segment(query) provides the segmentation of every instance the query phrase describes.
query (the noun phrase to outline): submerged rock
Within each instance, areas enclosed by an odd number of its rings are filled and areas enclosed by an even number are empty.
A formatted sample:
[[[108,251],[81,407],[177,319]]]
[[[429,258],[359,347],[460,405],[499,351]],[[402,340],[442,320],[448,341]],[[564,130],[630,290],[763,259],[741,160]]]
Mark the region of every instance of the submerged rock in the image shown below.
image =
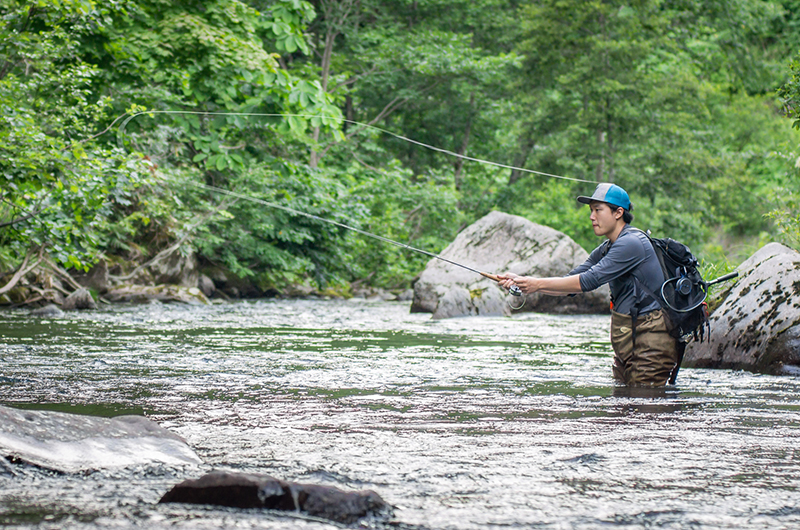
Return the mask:
[[[188,446],[183,439],[144,417],[130,415],[106,418],[47,411],[23,410],[0,406],[0,455],[9,459],[64,473],[72,473],[111,468],[117,468],[156,463],[171,465],[197,465],[203,462]]]
[[[29,315],[33,316],[47,318],[59,318],[64,316],[64,312],[55,304],[49,304],[42,307],[32,310]]]
[[[333,487],[286,482],[267,475],[220,472],[213,472],[193,480],[187,480],[175,486],[161,498],[160,503],[183,503],[224,506],[242,508],[260,508],[290,511],[301,511],[310,515],[350,525],[367,516],[385,517],[391,513],[391,507],[376,493],[372,491],[346,492]]]
[[[587,259],[589,254],[570,238],[557,230],[531,222],[521,217],[494,211],[463,230],[439,256],[481,271],[495,274],[509,271],[517,274],[543,277],[562,276]],[[494,281],[468,270],[434,258],[428,264],[414,286],[414,293],[411,312],[433,312],[433,318],[444,318],[473,315],[508,315],[512,312],[508,304],[517,305],[522,301],[510,295]],[[525,305],[519,310],[567,314],[582,313],[608,313],[609,293],[606,285],[593,292],[579,294],[573,297],[555,297],[537,293],[525,296]]]
[[[777,243],[772,243],[762,248],[737,268],[740,277],[728,291],[723,301],[710,317],[711,332],[708,341],[691,343],[687,348],[684,365],[698,367],[733,368],[772,373],[777,373],[800,365],[800,253]]]

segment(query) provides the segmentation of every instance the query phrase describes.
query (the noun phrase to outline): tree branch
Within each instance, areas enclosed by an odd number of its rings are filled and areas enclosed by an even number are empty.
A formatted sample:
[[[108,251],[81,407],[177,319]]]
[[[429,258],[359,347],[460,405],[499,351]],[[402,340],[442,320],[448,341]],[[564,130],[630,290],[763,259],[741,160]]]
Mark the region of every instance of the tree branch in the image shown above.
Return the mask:
[[[1,228],[25,221],[37,215],[43,211],[43,209],[39,209],[23,217],[17,218],[10,221],[0,223],[0,228]]]
[[[51,259],[45,257],[45,260],[49,268],[58,276],[64,280],[74,289],[79,289],[83,287],[65,270],[60,267]]]
[[[348,141],[354,136],[367,127],[373,125],[399,108],[407,102],[409,98],[403,98],[397,97],[386,106],[381,111],[374,119],[349,133],[345,137]],[[317,160],[320,160],[329,151],[333,144],[328,144],[317,156]]]
[[[44,250],[44,246],[41,246],[35,262],[26,268],[32,255],[31,248],[26,255],[17,271],[8,283],[4,286],[0,288],[0,295],[4,294],[14,288],[20,280],[22,278],[37,267],[42,260]]]
[[[136,276],[140,271],[153,265],[167,258],[172,254],[179,249],[182,244],[186,241],[195,229],[204,223],[215,214],[240,200],[237,197],[227,201],[225,200],[216,208],[208,212],[198,221],[187,229],[184,235],[174,244],[158,253],[151,259],[135,268],[131,273],[123,276],[113,276],[113,279],[120,281],[128,280]]]

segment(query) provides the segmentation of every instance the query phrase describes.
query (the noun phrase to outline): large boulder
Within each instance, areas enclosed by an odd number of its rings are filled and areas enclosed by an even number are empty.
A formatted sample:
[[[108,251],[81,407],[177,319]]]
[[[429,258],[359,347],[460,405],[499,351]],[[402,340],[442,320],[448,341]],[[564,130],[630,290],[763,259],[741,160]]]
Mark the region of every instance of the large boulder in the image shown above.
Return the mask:
[[[81,285],[87,288],[94,289],[101,294],[105,293],[109,287],[109,273],[107,261],[101,258],[88,272],[73,272],[72,277]]]
[[[97,305],[88,289],[82,287],[82,288],[77,289],[66,298],[61,308],[67,310],[78,309],[97,309]]]
[[[180,252],[173,252],[167,257],[157,261],[148,267],[153,276],[155,284],[170,284],[179,285],[185,287],[197,287],[200,273],[198,261],[194,253],[190,252],[185,255]]]
[[[218,471],[204,475],[198,479],[187,480],[175,486],[161,498],[160,503],[184,503],[223,506],[241,508],[260,508],[289,511],[301,511],[313,516],[323,518],[345,524],[353,524],[367,516],[388,516],[391,512],[391,507],[376,493],[372,491],[346,492],[333,487],[286,482],[267,475],[259,474],[231,473]]]
[[[480,271],[496,274],[509,271],[517,274],[544,277],[563,276],[587,259],[588,253],[565,234],[551,228],[536,224],[521,217],[493,211],[462,231],[439,256]],[[494,281],[462,267],[434,258],[428,264],[415,284],[411,312],[432,312],[434,319],[473,315],[510,315],[510,304],[517,306],[523,301],[511,296]],[[573,297],[556,297],[536,293],[525,296],[523,311],[559,313],[601,313],[609,311],[609,294],[607,285],[593,292],[579,294]]]
[[[733,368],[770,373],[777,373],[800,366],[800,253],[777,243],[772,243],[762,248],[737,268],[739,279],[725,294],[724,299],[710,317],[711,332],[707,341],[691,343],[687,348],[684,365],[699,367]]]
[[[119,468],[157,463],[177,466],[202,464],[201,460],[180,437],[170,432],[144,417],[130,415],[107,418],[47,411],[23,410],[0,406],[0,457],[4,457],[13,462],[21,462],[64,473],[76,473],[102,469]]]

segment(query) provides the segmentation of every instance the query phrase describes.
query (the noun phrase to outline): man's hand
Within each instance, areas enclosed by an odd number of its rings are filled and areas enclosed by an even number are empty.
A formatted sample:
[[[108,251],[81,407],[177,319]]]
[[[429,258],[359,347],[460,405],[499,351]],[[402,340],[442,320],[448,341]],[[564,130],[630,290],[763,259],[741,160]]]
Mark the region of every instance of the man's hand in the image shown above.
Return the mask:
[[[528,276],[520,276],[514,273],[506,272],[497,276],[502,287],[509,289],[514,285],[518,286],[522,292],[527,294],[539,292],[550,295],[563,295],[582,292],[578,275],[564,277],[550,278],[539,278]]]
[[[518,286],[523,293],[532,293],[538,290],[535,282],[536,278],[518,275],[507,271],[506,273],[498,275],[500,285],[506,289],[510,289],[514,285]]]

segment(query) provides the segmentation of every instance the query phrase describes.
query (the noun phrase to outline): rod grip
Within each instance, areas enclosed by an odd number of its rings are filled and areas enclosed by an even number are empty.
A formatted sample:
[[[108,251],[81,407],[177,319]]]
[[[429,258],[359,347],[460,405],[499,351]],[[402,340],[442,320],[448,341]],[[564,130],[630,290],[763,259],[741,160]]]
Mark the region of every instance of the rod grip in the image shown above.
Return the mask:
[[[494,274],[484,272],[480,272],[481,275],[494,281],[499,282],[500,280],[498,276]]]

